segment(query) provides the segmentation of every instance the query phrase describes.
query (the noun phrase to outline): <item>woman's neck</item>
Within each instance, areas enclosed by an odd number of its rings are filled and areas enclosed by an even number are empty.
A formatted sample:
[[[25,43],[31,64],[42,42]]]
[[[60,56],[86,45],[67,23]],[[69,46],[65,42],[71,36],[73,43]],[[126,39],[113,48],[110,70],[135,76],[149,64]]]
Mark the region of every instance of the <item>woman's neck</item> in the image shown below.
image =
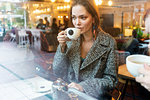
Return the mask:
[[[93,37],[92,33],[90,34],[83,34],[82,39],[83,42],[88,42],[93,41],[94,38]]]
[[[81,57],[84,58],[86,57],[94,42],[94,39],[92,34],[84,34],[81,39]]]

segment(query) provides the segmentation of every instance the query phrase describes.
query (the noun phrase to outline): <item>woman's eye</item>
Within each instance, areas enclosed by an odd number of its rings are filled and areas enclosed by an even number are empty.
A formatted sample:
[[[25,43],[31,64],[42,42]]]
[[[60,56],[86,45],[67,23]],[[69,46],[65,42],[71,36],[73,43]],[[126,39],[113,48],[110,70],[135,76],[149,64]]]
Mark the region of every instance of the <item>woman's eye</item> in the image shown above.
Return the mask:
[[[85,20],[87,17],[82,16],[81,19]]]
[[[75,20],[76,19],[73,15],[72,19]]]

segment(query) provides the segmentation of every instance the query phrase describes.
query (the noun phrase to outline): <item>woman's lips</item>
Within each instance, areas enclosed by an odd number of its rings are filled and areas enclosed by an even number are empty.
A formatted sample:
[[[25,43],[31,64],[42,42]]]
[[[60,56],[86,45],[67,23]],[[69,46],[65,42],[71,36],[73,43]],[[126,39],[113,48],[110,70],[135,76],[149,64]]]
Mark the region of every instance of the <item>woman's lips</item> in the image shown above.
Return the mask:
[[[81,27],[77,27],[75,28],[82,29]]]

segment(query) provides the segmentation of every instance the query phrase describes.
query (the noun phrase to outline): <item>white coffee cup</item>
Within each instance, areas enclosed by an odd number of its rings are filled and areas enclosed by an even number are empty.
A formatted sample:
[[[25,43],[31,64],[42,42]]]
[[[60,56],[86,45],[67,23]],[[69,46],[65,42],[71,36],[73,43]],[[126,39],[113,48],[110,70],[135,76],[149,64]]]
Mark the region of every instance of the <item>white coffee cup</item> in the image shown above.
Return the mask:
[[[68,28],[66,29],[67,37],[72,40],[77,40],[80,35],[81,31],[80,29],[76,28]]]
[[[147,64],[145,63],[150,64],[150,56],[142,55],[138,54],[136,55],[131,55],[126,58],[126,65],[129,72],[135,77],[140,75],[138,71],[140,67],[141,68],[144,67],[144,64]]]

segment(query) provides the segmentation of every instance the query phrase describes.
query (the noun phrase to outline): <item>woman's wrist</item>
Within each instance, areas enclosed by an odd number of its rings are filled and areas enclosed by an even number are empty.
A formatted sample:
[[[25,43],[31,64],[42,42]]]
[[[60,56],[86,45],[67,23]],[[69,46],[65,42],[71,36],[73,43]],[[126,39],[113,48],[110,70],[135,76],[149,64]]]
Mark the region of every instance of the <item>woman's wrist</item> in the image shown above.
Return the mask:
[[[65,53],[67,46],[66,42],[65,44],[60,44],[61,52],[64,53]]]

